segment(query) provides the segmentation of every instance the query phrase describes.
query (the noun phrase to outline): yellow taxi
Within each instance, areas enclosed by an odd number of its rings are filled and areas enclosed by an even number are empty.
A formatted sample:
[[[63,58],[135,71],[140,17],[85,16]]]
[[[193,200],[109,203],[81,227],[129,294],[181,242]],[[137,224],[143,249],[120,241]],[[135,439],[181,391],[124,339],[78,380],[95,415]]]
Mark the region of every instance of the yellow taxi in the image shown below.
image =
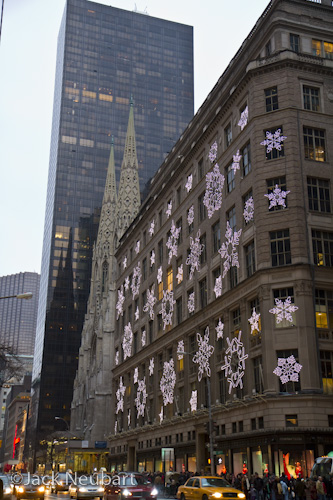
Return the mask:
[[[178,500],[205,500],[228,499],[241,500],[245,499],[245,494],[241,491],[233,487],[224,479],[220,477],[208,476],[194,476],[189,478],[186,483],[178,488],[177,495]]]

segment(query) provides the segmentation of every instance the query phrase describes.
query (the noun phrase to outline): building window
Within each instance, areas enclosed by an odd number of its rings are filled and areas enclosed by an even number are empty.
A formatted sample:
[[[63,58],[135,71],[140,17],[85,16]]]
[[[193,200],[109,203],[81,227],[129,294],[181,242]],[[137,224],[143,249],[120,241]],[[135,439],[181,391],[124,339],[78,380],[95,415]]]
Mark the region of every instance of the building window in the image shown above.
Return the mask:
[[[245,253],[245,261],[246,265],[247,277],[249,277],[253,275],[255,271],[255,249],[254,240],[244,247]]]
[[[287,191],[286,180],[286,176],[281,176],[283,177],[272,178],[274,179],[269,179],[266,181],[267,185],[267,194],[269,194],[273,192],[277,185],[281,191]],[[269,211],[275,211],[280,210],[284,208],[282,205],[276,205],[269,208]],[[285,196],[284,201],[286,207],[288,206],[287,201],[287,196],[286,198]],[[268,207],[270,207],[270,203],[271,204],[269,199],[267,199],[268,201]]]
[[[289,228],[288,229],[270,232],[271,259],[273,267],[282,266],[286,265],[291,264],[291,252],[290,245]]]
[[[284,145],[282,141],[280,144],[280,150],[274,148],[269,152],[267,152],[267,145],[266,148],[266,159],[269,160],[284,157]],[[266,140],[266,132],[269,132],[274,135],[278,129],[279,131],[280,129],[280,136],[283,136],[283,130],[282,126],[278,126],[276,127],[271,129],[264,132],[265,138]]]
[[[221,245],[221,238],[220,221],[217,221],[212,227],[212,239],[213,253],[215,253],[220,249]]]
[[[322,266],[333,267],[333,233],[329,232],[320,231],[312,229],[312,241],[314,260],[315,265]]]
[[[330,202],[330,185],[329,181],[311,177],[308,177],[307,180],[308,194],[309,206],[309,210],[325,213],[331,213]]]
[[[225,143],[226,147],[226,148],[231,144],[232,140],[232,128],[231,123],[229,123],[224,130]]]
[[[239,432],[243,432],[243,421],[239,421],[238,424],[238,430]]]
[[[163,281],[159,283],[158,284],[158,300],[162,300],[163,296]],[[159,313],[158,317],[162,316]]]
[[[176,310],[177,322],[178,326],[182,321],[183,317],[182,309],[183,305],[182,300],[182,296],[176,300]]]
[[[271,54],[271,41],[269,40],[265,46],[265,57],[269,57]]]
[[[258,418],[258,428],[260,429],[264,429],[264,417],[262,416]]]
[[[146,279],[147,275],[147,258],[144,258],[142,262],[142,277],[143,281]]]
[[[321,374],[322,376],[323,390],[324,394],[328,394],[333,395],[333,351],[320,351]]]
[[[133,354],[136,354],[138,351],[138,336],[137,332],[134,332],[133,337]]]
[[[183,187],[179,186],[176,193],[177,199],[177,206],[180,206],[181,202],[181,194],[182,188]]]
[[[288,414],[290,415],[285,415],[285,426],[290,428],[291,427],[297,427],[298,425],[298,418],[297,414]]]
[[[315,305],[316,323],[316,327],[320,329],[326,329],[333,328],[333,292],[329,291],[316,289],[315,292]]]
[[[240,308],[238,308],[233,311],[232,312],[232,322],[231,326],[232,330],[231,334],[235,336],[238,336],[240,329],[241,321],[241,317]]]
[[[163,224],[163,212],[161,209],[159,212],[159,227],[161,228]]]
[[[278,99],[277,86],[276,86],[266,89],[265,90],[265,96],[266,112],[270,112],[279,109],[278,104]]]
[[[305,154],[305,158],[317,161],[322,161],[320,162],[326,161],[325,150],[325,130],[314,129],[309,127],[303,127],[304,149]]]
[[[234,288],[238,283],[238,269],[236,266],[232,266],[234,267],[231,267],[228,273],[229,275],[229,283],[230,289]]]
[[[227,222],[229,222],[229,225],[233,232],[236,230],[236,210],[234,205],[227,213]]]
[[[256,418],[251,418],[251,430],[256,430]]]
[[[332,415],[328,415],[328,425],[329,427],[333,427],[333,413]]]
[[[163,262],[163,239],[159,241],[158,246],[158,259],[160,266]]]
[[[321,51],[322,53],[321,41],[313,39],[312,40],[312,53],[314,56],[321,57],[322,55]]]
[[[108,275],[108,264],[107,262],[103,262],[102,271],[102,293],[103,293],[107,291]]]
[[[206,263],[207,259],[207,249],[206,234],[203,234],[200,238],[200,243],[202,246],[202,251],[200,255],[200,264],[203,265]]]
[[[203,176],[204,174],[204,165],[203,158],[201,158],[198,163],[198,178],[200,181]]]
[[[149,334],[149,343],[151,344],[153,341],[153,320],[149,321],[148,336]]]
[[[207,279],[205,278],[199,282],[199,287],[200,305],[201,309],[205,307],[207,304]]]
[[[182,218],[181,218],[177,221],[176,225],[177,229],[181,229],[180,230],[178,238],[178,245],[180,245],[181,244],[183,240],[182,225]]]
[[[206,207],[203,202],[205,194],[204,192],[198,199],[199,220],[201,222],[205,220],[206,218]]]
[[[290,49],[293,51],[298,53],[300,49],[300,39],[299,35],[297,35],[290,33]]]
[[[264,389],[264,383],[262,365],[262,356],[258,356],[254,358],[253,359],[253,363],[254,383],[254,388],[256,393],[259,394],[263,393]]]
[[[193,232],[194,226],[194,222],[190,223],[192,224],[188,224],[188,234],[191,234]],[[189,217],[189,213],[193,206],[191,208],[187,210],[187,221]]]
[[[301,390],[301,386],[300,381],[290,381],[286,383],[282,383],[280,377],[279,380],[279,391],[283,393],[292,393],[297,392]],[[297,363],[299,362],[298,355],[298,351],[296,350],[285,350],[281,351],[277,351],[277,358],[283,358],[287,359],[291,356],[295,356],[294,357]]]
[[[242,170],[243,174],[244,177],[250,173],[251,169],[251,152],[250,143],[249,143],[241,150],[242,158],[241,162],[242,166]]]
[[[167,290],[172,291],[173,289],[173,270],[171,266],[167,269]]]
[[[324,54],[325,58],[332,59],[333,59],[333,43],[325,42],[324,43]]]
[[[226,169],[227,185],[227,192],[230,193],[235,187],[235,173],[231,163]]]
[[[310,87],[305,85],[303,85],[303,106],[305,110],[318,111],[316,112],[320,111],[320,90],[317,88]]]
[[[219,398],[221,403],[223,404],[225,403],[227,394],[226,389],[226,379],[224,374],[221,370],[219,373]]]
[[[232,422],[232,433],[235,434],[236,434],[237,430],[237,427],[236,422]]]
[[[293,287],[287,287],[289,288],[285,288],[277,289],[273,290],[274,304],[275,306],[275,299],[279,299],[284,302],[288,297],[290,297],[292,306],[294,303],[294,292]],[[292,318],[292,322],[290,322],[285,318],[283,318],[278,324],[275,316],[275,327],[278,328],[285,328],[296,325],[296,312],[291,312]]]
[[[314,56],[320,57],[324,57],[329,59],[333,59],[333,43],[327,42],[321,42],[323,41],[313,39],[312,42],[312,52]]]

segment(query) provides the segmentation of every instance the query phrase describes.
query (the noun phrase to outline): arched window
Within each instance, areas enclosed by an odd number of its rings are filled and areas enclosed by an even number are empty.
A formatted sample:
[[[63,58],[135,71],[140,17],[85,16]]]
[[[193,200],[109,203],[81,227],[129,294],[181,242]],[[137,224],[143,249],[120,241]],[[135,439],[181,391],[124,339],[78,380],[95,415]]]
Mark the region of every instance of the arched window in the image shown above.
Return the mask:
[[[103,263],[102,272],[102,293],[103,293],[107,290],[108,276],[108,263],[106,262]]]

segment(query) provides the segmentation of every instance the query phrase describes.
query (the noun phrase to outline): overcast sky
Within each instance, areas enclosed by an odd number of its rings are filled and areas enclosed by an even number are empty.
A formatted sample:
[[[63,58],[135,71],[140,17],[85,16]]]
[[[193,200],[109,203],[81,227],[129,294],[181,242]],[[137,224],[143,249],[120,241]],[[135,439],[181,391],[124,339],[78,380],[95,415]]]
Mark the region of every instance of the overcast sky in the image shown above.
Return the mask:
[[[1,206],[0,215],[1,234],[0,257],[0,276],[28,271],[40,272],[43,237],[53,98],[57,35],[66,0],[5,0],[0,52],[0,183]],[[194,26],[194,70],[195,110],[198,109],[268,4],[268,0],[205,0],[106,0],[99,2],[128,10],[147,11],[149,15]]]

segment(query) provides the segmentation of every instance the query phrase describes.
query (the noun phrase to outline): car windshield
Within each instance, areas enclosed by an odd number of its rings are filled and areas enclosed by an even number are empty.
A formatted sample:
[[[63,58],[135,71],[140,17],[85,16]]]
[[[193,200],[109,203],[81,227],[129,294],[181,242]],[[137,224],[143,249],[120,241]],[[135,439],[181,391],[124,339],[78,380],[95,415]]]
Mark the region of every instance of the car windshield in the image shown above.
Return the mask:
[[[329,476],[331,472],[332,466],[332,459],[330,458],[325,458],[319,462],[315,463],[315,464],[312,470],[312,476]]]
[[[144,485],[148,484],[148,482],[145,478],[141,476],[136,476],[132,475],[130,476],[126,476],[123,481],[123,478],[120,479],[120,485],[129,486]]]
[[[203,478],[201,479],[201,483],[202,487],[230,487],[230,484],[225,480],[221,478],[218,478],[213,477],[209,478]]]
[[[77,479],[76,484],[83,485],[88,485],[86,484],[92,485],[96,485],[96,481],[94,477],[84,476],[82,476]]]

